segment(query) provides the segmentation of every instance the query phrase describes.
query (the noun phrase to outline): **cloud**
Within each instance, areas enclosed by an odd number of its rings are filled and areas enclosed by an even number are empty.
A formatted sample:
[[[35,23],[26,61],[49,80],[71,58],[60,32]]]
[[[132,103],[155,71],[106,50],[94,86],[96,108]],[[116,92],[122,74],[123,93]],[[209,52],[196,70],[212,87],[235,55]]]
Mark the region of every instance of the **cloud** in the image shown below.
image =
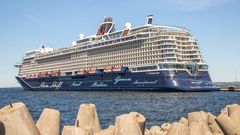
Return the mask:
[[[192,11],[204,9],[212,7],[223,4],[224,3],[228,1],[232,1],[230,0],[169,0],[169,2],[170,2],[176,6],[177,6],[181,9],[188,11]]]

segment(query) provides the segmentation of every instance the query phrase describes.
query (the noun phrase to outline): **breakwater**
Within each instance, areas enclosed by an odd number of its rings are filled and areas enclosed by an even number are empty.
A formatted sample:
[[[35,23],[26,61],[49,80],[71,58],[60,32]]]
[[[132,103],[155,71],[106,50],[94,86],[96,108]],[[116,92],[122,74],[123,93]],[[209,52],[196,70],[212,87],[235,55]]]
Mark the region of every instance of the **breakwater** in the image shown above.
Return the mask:
[[[117,116],[115,119],[115,125],[109,125],[109,127],[105,129],[101,129],[100,122],[98,116],[97,110],[95,105],[90,103],[81,104],[75,121],[72,125],[64,125],[62,131],[60,131],[60,111],[53,109],[49,108],[45,108],[42,112],[39,118],[35,124],[25,104],[21,103],[14,103],[8,105],[4,107],[0,110],[0,135],[68,135],[240,135],[240,105],[236,104],[227,105],[221,112],[218,116],[215,116],[209,112],[200,111],[196,112],[190,112],[186,118],[183,117],[178,121],[171,123],[163,123],[161,126],[153,125],[148,129],[145,126],[147,121],[145,117],[141,114],[137,112],[131,112]]]

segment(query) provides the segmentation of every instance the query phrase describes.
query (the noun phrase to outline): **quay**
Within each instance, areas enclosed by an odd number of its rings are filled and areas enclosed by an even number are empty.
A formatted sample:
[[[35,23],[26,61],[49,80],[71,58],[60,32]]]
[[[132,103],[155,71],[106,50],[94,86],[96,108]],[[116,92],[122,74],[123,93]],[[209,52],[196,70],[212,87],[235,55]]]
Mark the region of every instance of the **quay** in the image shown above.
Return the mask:
[[[0,135],[68,135],[240,135],[240,105],[236,104],[227,105],[225,108],[223,108],[218,116],[215,116],[209,112],[200,111],[194,112],[190,112],[187,117],[183,117],[178,121],[171,123],[164,123],[161,125],[154,125],[149,129],[145,128],[146,119],[143,115],[137,112],[131,112],[117,116],[115,120],[115,124],[110,126],[106,129],[101,129],[100,121],[99,120],[97,110],[95,105],[91,103],[85,103],[80,105],[78,113],[74,125],[65,125],[62,131],[60,131],[60,111],[53,109],[49,108],[45,108],[36,123],[34,122],[28,109],[24,103],[19,102],[10,104],[0,109]]]

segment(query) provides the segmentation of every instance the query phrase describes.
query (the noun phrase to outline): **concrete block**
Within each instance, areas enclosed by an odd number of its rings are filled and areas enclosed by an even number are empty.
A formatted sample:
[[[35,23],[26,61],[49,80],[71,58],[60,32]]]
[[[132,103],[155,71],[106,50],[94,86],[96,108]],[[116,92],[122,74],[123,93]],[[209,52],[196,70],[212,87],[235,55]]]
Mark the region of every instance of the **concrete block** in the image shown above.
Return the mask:
[[[161,125],[161,129],[166,132],[170,129],[171,125],[170,123],[164,123]]]
[[[184,124],[178,122],[174,122],[176,123],[173,123],[168,131],[167,135],[189,135],[189,127],[188,127]]]
[[[240,107],[238,104],[230,104],[232,105],[228,105],[226,106],[228,111],[228,116],[230,116],[236,108]]]
[[[117,116],[115,122],[115,126],[114,135],[143,135],[143,134],[139,125],[136,119],[136,117],[131,114],[122,114],[124,115]]]
[[[205,135],[204,132],[204,130],[203,123],[199,122],[191,122],[190,126],[189,127],[189,135]]]
[[[212,115],[214,114],[208,113],[208,125],[212,133],[217,133],[223,135],[223,133],[221,129],[218,125],[216,121],[216,116]]]
[[[83,128],[90,128],[88,127],[92,128],[94,133],[96,133],[100,131],[101,130],[100,125],[99,118],[98,120],[98,115],[96,110],[96,106],[95,105],[90,103],[85,103],[87,104],[82,104],[80,105],[77,117],[75,124],[76,125],[78,125],[78,127]]]
[[[208,114],[206,112],[200,111],[202,112],[193,112],[188,114],[189,125],[190,124],[191,126],[191,123],[196,122],[194,125],[195,128],[196,124],[197,123],[202,123],[201,126],[203,126],[203,129],[205,133],[207,133],[211,132],[211,131],[208,126]]]
[[[220,127],[225,135],[240,135],[240,125],[237,124],[233,119],[229,117],[224,114],[220,114],[216,119],[217,122]]]
[[[14,103],[6,106],[1,109],[0,110],[0,124],[2,131],[0,131],[4,135],[40,135],[40,134],[25,104],[18,102],[19,103]]]
[[[240,124],[240,106],[235,104],[233,105],[228,108],[229,110],[229,117],[233,119],[239,126]]]
[[[90,128],[82,128],[74,126],[64,126],[63,131],[62,129],[62,134],[60,135],[94,135],[93,130]]]
[[[145,131],[145,124],[146,118],[141,114],[137,112],[131,112],[130,114],[134,116],[135,117],[138,124],[143,134]]]
[[[152,135],[152,134],[150,130],[146,128],[145,131],[144,135]]]
[[[95,135],[113,135],[114,133],[114,126],[112,125],[111,124],[108,128],[103,130],[99,132],[94,134]]]
[[[60,112],[57,110],[52,109],[48,108],[45,108],[42,113],[37,122],[36,125],[41,135],[60,135]]]
[[[181,123],[185,125],[185,126],[189,126],[188,121],[189,120],[184,117],[182,117],[179,121],[179,123]]]
[[[162,130],[164,129],[162,129],[158,126],[152,126],[150,129],[151,135],[166,135],[167,133]]]

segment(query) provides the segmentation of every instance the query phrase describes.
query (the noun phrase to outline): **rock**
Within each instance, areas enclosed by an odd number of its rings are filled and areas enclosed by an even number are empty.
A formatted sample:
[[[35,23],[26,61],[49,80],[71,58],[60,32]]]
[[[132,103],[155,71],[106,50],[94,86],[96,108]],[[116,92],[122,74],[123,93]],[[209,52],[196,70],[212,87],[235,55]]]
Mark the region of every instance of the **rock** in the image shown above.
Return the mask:
[[[90,128],[82,128],[74,126],[64,126],[63,131],[62,129],[62,134],[60,135],[94,135],[93,130]]]
[[[95,105],[90,103],[85,103],[87,104],[82,104],[80,105],[77,117],[75,124],[77,126],[84,129],[85,127],[86,129],[90,127],[91,128],[92,128],[94,133],[96,133],[100,131],[101,130],[99,121],[97,111],[96,112],[96,107]]]
[[[216,134],[223,135],[223,133],[219,126],[218,125],[215,119],[216,119],[216,116],[212,115],[214,114],[208,113],[208,125],[210,129],[213,134],[215,133]]]
[[[122,114],[124,115],[117,116],[115,122],[115,126],[114,135],[143,135],[142,131],[137,120],[135,116],[131,114]]]
[[[187,119],[184,117],[182,117],[179,121],[179,123],[181,123],[185,125],[186,126],[190,125],[188,123],[188,119]]]
[[[29,112],[24,103],[19,102],[17,103],[11,104],[0,109],[0,129],[1,129],[0,133],[4,135],[40,135],[40,134]]]
[[[142,133],[146,132],[144,131],[145,129],[145,123],[146,119],[145,118],[142,114],[135,112],[133,112],[129,113],[135,117],[142,132]]]
[[[95,135],[113,135],[114,133],[114,126],[112,125],[111,124],[108,128],[99,132],[94,134]]]
[[[224,114],[220,114],[216,119],[217,122],[225,135],[240,135],[240,125],[239,125],[232,119]]]
[[[45,108],[42,113],[37,122],[36,125],[41,135],[60,135],[60,112],[57,110],[46,108]]]
[[[189,135],[189,128],[184,124],[177,122],[176,122],[172,124],[170,129],[168,131],[167,135]]]

